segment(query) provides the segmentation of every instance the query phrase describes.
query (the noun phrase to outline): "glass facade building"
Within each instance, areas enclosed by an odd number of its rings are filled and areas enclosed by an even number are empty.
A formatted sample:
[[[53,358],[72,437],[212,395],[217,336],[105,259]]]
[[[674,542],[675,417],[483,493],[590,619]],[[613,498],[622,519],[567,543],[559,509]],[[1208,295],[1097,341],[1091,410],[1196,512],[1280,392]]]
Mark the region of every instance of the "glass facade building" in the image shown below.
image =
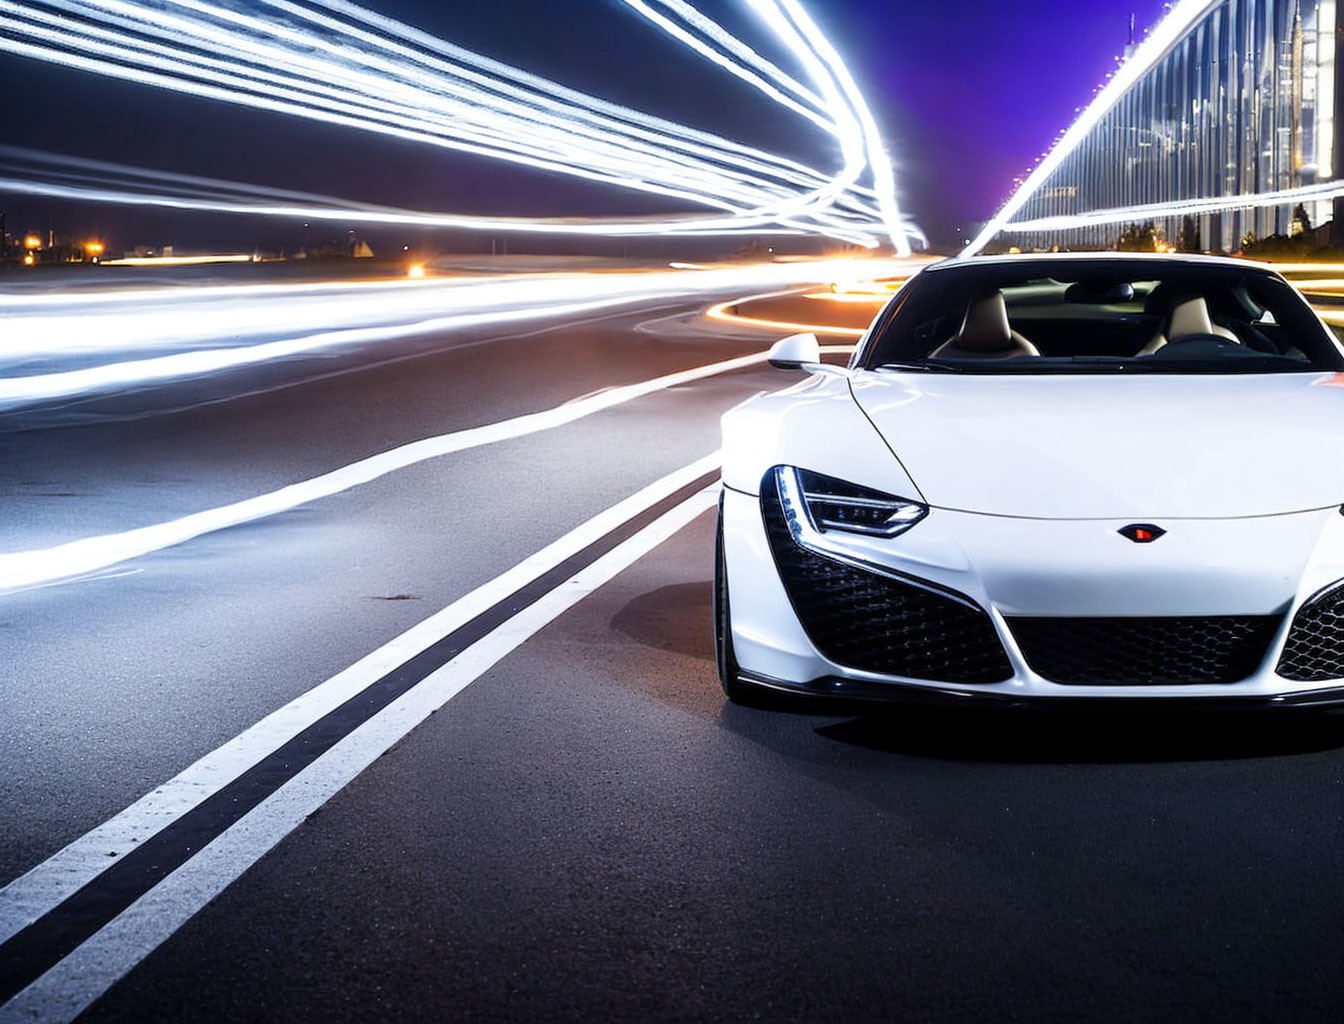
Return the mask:
[[[1185,200],[1270,193],[1344,178],[1344,154],[1336,139],[1341,91],[1336,64],[1338,0],[1226,0],[1213,6],[1130,87],[1025,203],[1013,222]],[[1151,218],[1167,240],[1194,249],[1237,251],[1244,237],[1293,233],[1295,203],[1280,206],[1201,213],[1186,221],[1180,215]],[[1011,224],[999,239],[1002,245],[1105,248],[1115,244],[1127,222],[1048,231],[1012,231]],[[1334,218],[1331,199],[1304,203],[1311,225],[1318,226]]]

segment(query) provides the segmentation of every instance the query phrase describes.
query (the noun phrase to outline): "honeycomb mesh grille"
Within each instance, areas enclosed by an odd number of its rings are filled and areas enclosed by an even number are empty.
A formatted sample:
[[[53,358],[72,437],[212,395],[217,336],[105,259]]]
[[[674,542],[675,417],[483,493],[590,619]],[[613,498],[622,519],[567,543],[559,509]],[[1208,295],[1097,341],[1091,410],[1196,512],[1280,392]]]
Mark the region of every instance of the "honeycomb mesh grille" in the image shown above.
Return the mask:
[[[1014,674],[988,614],[975,607],[969,607],[952,598],[839,562],[800,547],[790,535],[772,478],[763,490],[762,506],[767,534],[783,585],[807,635],[822,655],[834,662],[857,670],[924,680],[959,683],[993,683],[1007,680]]]
[[[1007,622],[1028,663],[1038,674],[1056,683],[1091,685],[1137,685],[1234,683],[1257,672],[1283,617],[1272,616],[1064,618],[1038,617],[1012,617]]]
[[[1344,678],[1344,584],[1336,584],[1334,588],[1315,597],[1300,609],[1293,622],[1277,671],[1280,676],[1294,681],[1315,682]]]

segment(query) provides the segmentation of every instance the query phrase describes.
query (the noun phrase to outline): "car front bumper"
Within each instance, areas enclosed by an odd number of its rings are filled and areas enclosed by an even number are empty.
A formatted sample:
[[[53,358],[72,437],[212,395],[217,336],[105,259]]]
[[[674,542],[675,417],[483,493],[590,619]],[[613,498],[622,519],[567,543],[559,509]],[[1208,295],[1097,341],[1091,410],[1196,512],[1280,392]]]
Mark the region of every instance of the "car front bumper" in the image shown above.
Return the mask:
[[[806,629],[799,613],[796,586],[785,586],[758,495],[726,490],[724,505],[725,544],[735,655],[744,680],[776,690],[833,697],[998,706],[1139,708],[1143,706],[1324,707],[1344,703],[1344,674],[1291,679],[1279,674],[1284,649],[1302,606],[1344,577],[1344,520],[1335,509],[1249,519],[1176,521],[1159,543],[1138,546],[1118,534],[1125,522],[1017,519],[936,509],[921,525],[896,539],[845,538],[855,563],[961,596],[981,611],[1004,660],[1003,671],[977,675],[935,668],[908,675],[862,667],[862,657],[836,656],[834,643],[817,643],[815,616]],[[1101,682],[1059,681],[1058,661],[1043,671],[1039,647],[1025,654],[1019,634],[1047,622],[1128,624],[1244,621],[1257,624],[1250,661],[1233,662],[1232,676],[1215,681],[1108,678]],[[858,627],[882,629],[859,601],[843,611]],[[1222,634],[1204,640],[1204,651],[1223,649]],[[904,641],[917,647],[923,640],[916,632]],[[946,630],[935,641],[947,644]]]

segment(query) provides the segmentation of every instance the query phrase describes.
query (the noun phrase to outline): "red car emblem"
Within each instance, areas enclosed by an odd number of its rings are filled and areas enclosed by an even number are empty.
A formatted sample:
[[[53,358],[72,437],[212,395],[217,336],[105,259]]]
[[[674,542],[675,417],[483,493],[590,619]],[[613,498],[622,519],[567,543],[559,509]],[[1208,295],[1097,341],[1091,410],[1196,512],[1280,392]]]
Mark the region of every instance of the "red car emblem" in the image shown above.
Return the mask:
[[[1136,543],[1150,543],[1165,535],[1166,531],[1159,527],[1151,524],[1134,524],[1125,527],[1118,531],[1123,536]]]

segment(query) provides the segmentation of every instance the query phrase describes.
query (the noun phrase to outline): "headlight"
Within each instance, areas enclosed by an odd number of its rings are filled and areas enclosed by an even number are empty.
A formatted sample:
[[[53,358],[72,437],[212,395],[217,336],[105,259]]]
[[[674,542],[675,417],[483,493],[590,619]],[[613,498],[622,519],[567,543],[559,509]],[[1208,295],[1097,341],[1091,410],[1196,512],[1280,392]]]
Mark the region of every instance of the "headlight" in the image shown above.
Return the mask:
[[[888,538],[897,536],[913,527],[928,514],[928,507],[918,502],[889,495],[812,472],[791,467],[777,467],[774,471],[784,513],[796,540],[805,544],[819,534],[836,531]]]

